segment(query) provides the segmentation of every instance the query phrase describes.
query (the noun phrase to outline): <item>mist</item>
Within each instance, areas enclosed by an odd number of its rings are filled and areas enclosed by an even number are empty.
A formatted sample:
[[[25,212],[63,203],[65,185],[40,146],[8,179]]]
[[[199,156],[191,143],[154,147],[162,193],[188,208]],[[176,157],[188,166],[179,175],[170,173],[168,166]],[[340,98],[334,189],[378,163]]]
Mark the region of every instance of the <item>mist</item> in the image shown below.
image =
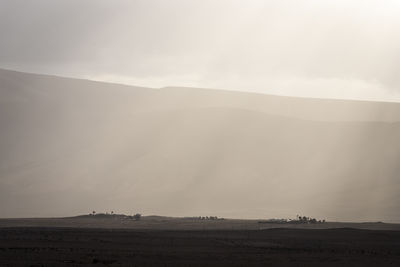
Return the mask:
[[[399,186],[398,179],[400,151],[397,140],[400,133],[400,105],[392,103],[307,99],[203,89],[170,87],[162,89],[153,89],[21,73],[1,70],[0,75],[0,126],[0,209],[4,217],[63,216],[87,213],[92,210],[108,210],[128,214],[134,210],[144,213],[171,216],[195,216],[199,214],[211,214],[231,218],[290,218],[298,214],[308,214],[334,221],[374,221],[381,220],[394,222],[399,220]]]

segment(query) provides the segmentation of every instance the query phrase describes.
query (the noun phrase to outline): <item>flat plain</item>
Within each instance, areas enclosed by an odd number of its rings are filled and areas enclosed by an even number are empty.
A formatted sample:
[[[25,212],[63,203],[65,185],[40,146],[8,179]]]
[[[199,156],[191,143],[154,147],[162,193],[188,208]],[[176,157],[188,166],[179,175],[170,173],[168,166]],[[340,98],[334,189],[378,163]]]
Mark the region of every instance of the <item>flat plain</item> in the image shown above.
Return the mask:
[[[86,217],[42,219],[0,219],[0,266],[152,266],[400,266],[400,233],[398,224],[370,223],[359,224],[341,223],[329,223],[313,225],[279,225],[259,223],[255,220],[225,220],[205,221],[188,218],[173,218],[149,216],[139,221],[129,221],[107,218],[101,219]]]

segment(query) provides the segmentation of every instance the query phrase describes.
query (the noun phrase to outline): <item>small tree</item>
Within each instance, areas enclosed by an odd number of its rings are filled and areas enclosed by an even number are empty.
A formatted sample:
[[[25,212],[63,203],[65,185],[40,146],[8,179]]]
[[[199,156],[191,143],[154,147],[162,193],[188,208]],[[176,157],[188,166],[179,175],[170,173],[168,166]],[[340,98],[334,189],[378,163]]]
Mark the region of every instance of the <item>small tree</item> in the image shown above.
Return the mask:
[[[133,215],[133,218],[138,221],[139,220],[140,220],[142,216],[140,213],[136,213],[138,214]]]

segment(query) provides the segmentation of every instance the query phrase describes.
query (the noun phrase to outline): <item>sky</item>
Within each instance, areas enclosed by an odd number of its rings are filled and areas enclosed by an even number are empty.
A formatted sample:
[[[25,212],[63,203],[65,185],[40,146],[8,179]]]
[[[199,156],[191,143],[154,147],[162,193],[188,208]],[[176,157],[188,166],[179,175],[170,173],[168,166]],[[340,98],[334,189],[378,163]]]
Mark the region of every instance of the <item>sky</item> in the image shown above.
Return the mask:
[[[89,79],[158,88],[169,86],[199,87],[258,92],[271,94],[329,98],[354,99],[400,102],[400,1],[394,0],[269,0],[167,0],[37,0],[33,1],[11,0],[0,0],[0,68]]]

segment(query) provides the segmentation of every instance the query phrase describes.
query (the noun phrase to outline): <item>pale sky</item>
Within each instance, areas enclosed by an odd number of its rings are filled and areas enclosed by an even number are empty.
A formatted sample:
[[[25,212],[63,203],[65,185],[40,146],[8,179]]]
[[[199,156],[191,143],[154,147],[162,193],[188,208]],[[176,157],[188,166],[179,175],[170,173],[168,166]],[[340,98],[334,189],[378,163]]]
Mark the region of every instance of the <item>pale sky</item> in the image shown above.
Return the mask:
[[[0,0],[0,68],[122,83],[150,87],[179,86],[200,87],[259,92],[282,95],[392,101],[400,101],[400,1],[394,0],[270,0],[167,0],[37,0],[33,1],[11,0]]]

